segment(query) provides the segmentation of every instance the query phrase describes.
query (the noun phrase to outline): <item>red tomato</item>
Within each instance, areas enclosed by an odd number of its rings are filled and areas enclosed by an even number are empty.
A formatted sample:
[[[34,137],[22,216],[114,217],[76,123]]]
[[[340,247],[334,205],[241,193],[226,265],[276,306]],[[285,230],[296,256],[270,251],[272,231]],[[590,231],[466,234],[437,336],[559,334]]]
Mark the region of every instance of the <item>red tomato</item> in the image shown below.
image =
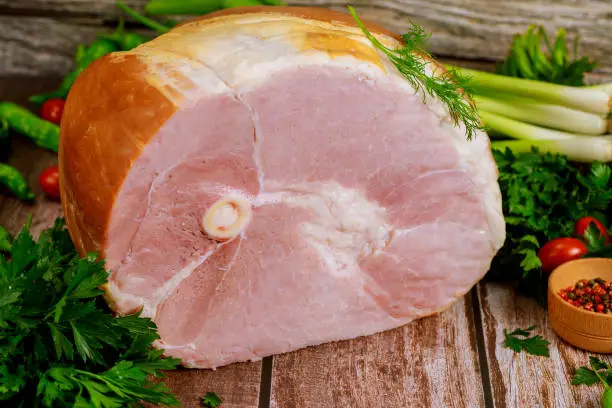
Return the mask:
[[[601,235],[605,236],[607,244],[611,240],[608,233],[603,225],[595,218],[590,216],[586,216],[577,221],[575,225],[575,235],[582,237],[585,233],[591,223],[593,223],[596,228],[600,231],[600,237]]]
[[[58,166],[53,166],[44,170],[41,174],[39,178],[39,182],[45,194],[51,198],[60,199],[59,178]]]
[[[58,125],[60,124],[63,113],[65,102],[61,99],[49,99],[43,103],[41,110],[41,116],[43,119]]]
[[[560,265],[571,260],[577,259],[587,253],[587,247],[583,242],[576,238],[558,238],[550,241],[540,248],[537,255],[542,263],[542,269],[546,272],[550,272]]]

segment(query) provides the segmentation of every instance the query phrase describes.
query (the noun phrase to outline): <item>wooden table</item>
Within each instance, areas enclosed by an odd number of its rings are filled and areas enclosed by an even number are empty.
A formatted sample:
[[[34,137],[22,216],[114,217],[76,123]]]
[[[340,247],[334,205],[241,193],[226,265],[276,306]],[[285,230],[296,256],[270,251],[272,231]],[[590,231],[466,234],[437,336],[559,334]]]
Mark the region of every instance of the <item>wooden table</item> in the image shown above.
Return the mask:
[[[481,284],[443,313],[417,321],[400,328],[364,338],[323,345],[265,359],[261,362],[230,365],[216,370],[182,370],[170,373],[168,383],[181,398],[185,407],[198,407],[198,398],[208,391],[216,391],[225,401],[223,407],[326,408],[483,407],[599,407],[600,387],[570,386],[573,369],[588,362],[588,355],[560,342],[548,326],[546,312],[533,301],[516,295],[510,288],[494,284]],[[490,61],[504,57],[512,34],[533,23],[577,29],[584,38],[584,50],[603,63],[595,77],[602,78],[612,73],[612,0],[545,0],[517,3],[501,0],[392,0],[385,2],[370,1],[356,2],[363,17],[378,21],[401,33],[409,17],[433,31],[431,51],[438,55],[473,59],[461,63],[468,66],[491,67]],[[28,95],[52,89],[59,79],[40,79],[64,75],[70,68],[76,43],[89,41],[101,30],[109,31],[117,20],[112,0],[0,0],[0,99],[26,104]],[[42,170],[58,160],[54,154],[44,151],[17,137],[10,163],[25,173],[37,196],[36,204],[26,205],[12,198],[0,197],[0,222],[14,234],[32,213],[34,233],[50,225],[54,218],[61,215],[60,204],[44,199],[37,180]],[[515,353],[503,347],[503,328],[524,328],[536,323],[538,333],[551,341],[551,358],[545,358]],[[340,8],[344,1],[297,1],[293,4],[316,4]],[[129,0],[129,5],[143,5],[145,0]]]

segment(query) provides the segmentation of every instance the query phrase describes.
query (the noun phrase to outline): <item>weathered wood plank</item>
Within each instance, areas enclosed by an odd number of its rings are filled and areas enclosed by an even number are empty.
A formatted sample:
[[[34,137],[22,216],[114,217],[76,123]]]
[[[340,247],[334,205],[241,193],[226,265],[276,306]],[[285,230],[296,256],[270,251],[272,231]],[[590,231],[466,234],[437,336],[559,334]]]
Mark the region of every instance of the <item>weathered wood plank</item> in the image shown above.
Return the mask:
[[[202,408],[200,398],[210,391],[214,391],[223,401],[223,407],[238,408],[258,408],[261,370],[261,363],[244,363],[231,365],[220,368],[215,371],[207,370],[184,369],[167,373],[166,383],[180,398],[183,408]]]
[[[397,32],[405,31],[410,20],[423,25],[433,33],[430,43],[430,50],[436,55],[476,59],[499,60],[505,56],[513,34],[525,30],[529,24],[540,24],[551,30],[562,27],[580,35],[583,52],[600,61],[602,72],[612,72],[612,2],[605,0],[544,0],[518,3],[498,0],[390,0],[382,3],[375,0],[360,0],[355,3],[362,17],[376,21]],[[63,73],[76,43],[90,39],[94,28],[76,27],[61,21],[38,19],[33,21],[31,17],[5,18],[0,19],[0,26],[6,27],[0,34],[0,43],[18,53],[15,60],[0,47],[0,55],[11,57],[0,66],[0,74],[17,73],[46,75]],[[51,13],[57,16],[67,12],[82,16],[96,16],[99,23],[103,17],[116,17],[117,11],[114,0],[19,0],[0,0],[0,9],[9,10],[13,13]],[[346,0],[291,0],[290,5],[316,5],[345,11]],[[28,62],[27,55],[45,51],[37,60],[42,63],[46,57],[49,66],[41,65],[37,72],[34,64]],[[128,4],[137,8],[145,4],[145,0],[129,0]],[[18,47],[26,50],[17,52]]]
[[[349,341],[337,342],[309,348],[275,357],[272,377],[271,408],[321,408],[344,407],[359,408],[382,407],[394,408],[407,407],[485,407],[481,377],[479,372],[476,346],[470,314],[471,304],[469,295],[465,300],[458,301],[449,309],[439,315],[425,318],[397,329]]]
[[[487,354],[493,392],[494,407],[600,407],[599,397],[602,391],[600,387],[573,386],[570,382],[575,368],[588,364],[588,353],[577,349],[561,341],[550,328],[546,311],[530,299],[518,295],[509,287],[496,284],[482,284],[479,289]],[[503,332],[504,328],[511,330],[519,327],[526,328],[531,325],[537,325],[536,331],[551,342],[551,354],[550,358],[532,356],[525,353],[517,354],[503,346],[504,337]]]
[[[168,373],[167,384],[180,398],[184,408],[193,408],[200,407],[199,398],[209,391],[215,391],[224,401],[224,407],[233,408],[258,408],[259,392],[261,377],[261,362],[230,365],[216,370],[181,370]],[[49,227],[55,218],[62,215],[60,204],[45,198],[38,183],[39,174],[47,167],[57,163],[57,156],[51,152],[36,147],[21,137],[14,137],[13,150],[9,163],[23,172],[37,197],[33,204],[26,204],[12,197],[0,195],[0,225],[5,226],[13,235],[21,228],[29,215],[33,215],[32,231],[36,236],[43,229]],[[21,78],[0,78],[0,100],[26,104],[28,95],[51,88],[56,84],[57,80],[45,80]]]

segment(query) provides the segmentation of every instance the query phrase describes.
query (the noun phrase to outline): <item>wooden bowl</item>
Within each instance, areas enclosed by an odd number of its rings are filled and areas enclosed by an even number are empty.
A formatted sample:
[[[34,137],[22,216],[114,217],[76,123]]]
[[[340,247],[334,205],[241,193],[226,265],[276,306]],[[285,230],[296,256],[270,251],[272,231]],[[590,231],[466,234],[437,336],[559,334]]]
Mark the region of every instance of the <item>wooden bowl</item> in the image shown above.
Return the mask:
[[[551,327],[563,340],[578,348],[597,353],[612,353],[612,314],[601,314],[584,310],[569,304],[558,295],[559,290],[574,285],[579,279],[588,279],[601,278],[608,281],[612,281],[612,259],[600,258],[585,258],[568,262],[555,269],[549,277],[548,292],[548,311]]]

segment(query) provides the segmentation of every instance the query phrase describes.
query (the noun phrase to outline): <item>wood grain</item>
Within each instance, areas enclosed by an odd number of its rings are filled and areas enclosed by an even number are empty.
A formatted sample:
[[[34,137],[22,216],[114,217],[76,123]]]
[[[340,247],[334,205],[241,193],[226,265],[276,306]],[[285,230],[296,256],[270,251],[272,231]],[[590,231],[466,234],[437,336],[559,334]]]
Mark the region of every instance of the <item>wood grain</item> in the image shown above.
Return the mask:
[[[379,407],[392,408],[417,407],[484,407],[484,396],[476,349],[476,341],[471,331],[471,303],[469,296],[464,300],[459,300],[449,309],[439,315],[425,318],[397,329],[354,340],[326,344],[275,357],[273,369],[271,400],[271,408],[330,408],[340,407],[363,408]]]
[[[529,24],[541,24],[551,31],[561,26],[570,31],[570,37],[577,33],[581,36],[582,51],[601,62],[600,72],[612,74],[612,2],[607,0],[545,0],[517,2],[502,0],[373,0],[358,0],[350,3],[355,4],[362,17],[376,21],[397,32],[404,32],[411,21],[421,24],[433,34],[430,43],[430,49],[435,55],[474,59],[499,60],[505,56],[513,34],[524,31]],[[91,39],[94,28],[71,23],[71,20],[36,19],[31,17],[2,17],[0,24],[5,29],[0,31],[0,54],[5,60],[0,66],[0,74],[20,73],[45,75],[52,74],[63,74],[77,43]],[[0,9],[11,14],[69,16],[91,16],[91,25],[99,25],[103,20],[118,15],[114,0],[0,0]],[[345,10],[346,0],[291,0],[290,5],[315,5]],[[29,62],[27,56],[37,57],[40,63],[47,57],[47,64],[40,64],[37,71],[36,64]],[[145,4],[145,0],[129,0],[128,4],[137,8]]]
[[[220,368],[215,371],[209,370],[182,369],[177,371],[168,372],[166,382],[173,392],[180,397],[183,408],[202,408],[200,398],[210,391],[215,392],[223,401],[222,408],[258,408],[261,370],[261,363],[243,363],[230,365]]]
[[[181,370],[168,373],[167,384],[179,396],[184,408],[193,408],[200,407],[199,398],[209,391],[215,391],[224,401],[223,408],[258,408],[260,381],[261,383],[261,362],[230,365],[216,370]],[[36,195],[34,204],[27,204],[8,195],[0,195],[0,224],[14,234],[22,227],[30,213],[33,217],[31,230],[36,237],[42,229],[51,226],[55,218],[62,215],[60,204],[45,198],[39,185],[38,177],[44,168],[57,163],[57,157],[54,153],[38,148],[20,136],[15,135],[12,152],[9,163],[22,171]],[[0,78],[0,100],[13,102],[26,105],[28,95],[52,88],[58,81],[23,78]]]
[[[479,296],[482,307],[483,324],[486,344],[487,360],[490,372],[494,404],[496,408],[509,407],[601,407],[599,400],[602,389],[598,386],[573,386],[570,382],[575,368],[588,364],[588,353],[577,349],[561,341],[550,328],[546,311],[530,299],[518,295],[509,287],[491,283],[480,285]],[[550,358],[532,356],[523,352],[518,354],[503,346],[504,338],[503,329],[527,328],[532,325],[537,325],[536,332],[551,342]],[[610,356],[598,356],[608,360]]]

